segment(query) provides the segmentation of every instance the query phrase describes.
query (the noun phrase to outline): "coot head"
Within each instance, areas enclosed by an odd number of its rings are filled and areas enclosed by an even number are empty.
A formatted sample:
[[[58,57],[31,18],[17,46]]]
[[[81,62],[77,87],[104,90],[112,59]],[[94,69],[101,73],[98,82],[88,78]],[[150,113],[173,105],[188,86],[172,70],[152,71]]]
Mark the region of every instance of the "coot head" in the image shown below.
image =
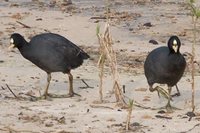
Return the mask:
[[[19,48],[23,47],[23,45],[27,43],[23,36],[18,33],[13,33],[10,38],[10,47],[8,48],[14,48],[15,47]]]
[[[181,43],[178,37],[176,36],[171,36],[169,40],[168,41],[168,46],[170,50],[170,52],[175,53],[179,53],[179,48],[180,50]]]

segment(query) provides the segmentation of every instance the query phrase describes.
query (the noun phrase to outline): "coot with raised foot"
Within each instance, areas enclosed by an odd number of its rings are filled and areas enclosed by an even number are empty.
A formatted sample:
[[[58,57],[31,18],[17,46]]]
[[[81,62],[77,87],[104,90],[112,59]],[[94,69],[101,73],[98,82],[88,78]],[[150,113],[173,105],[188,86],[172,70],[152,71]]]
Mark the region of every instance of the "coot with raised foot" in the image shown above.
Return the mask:
[[[170,104],[171,95],[171,91],[172,87],[176,85],[183,75],[186,66],[186,62],[185,59],[179,50],[180,50],[181,43],[178,37],[176,36],[171,36],[168,42],[168,47],[164,46],[157,48],[150,52],[145,61],[144,66],[145,75],[147,79],[149,85],[149,89],[151,92],[156,90],[157,88],[158,87],[154,88],[152,87],[154,83],[167,84],[168,86],[169,97],[168,98],[168,102],[166,106],[166,109],[170,109],[171,110],[172,108]]]
[[[82,65],[83,61],[84,60],[89,58],[89,55],[73,43],[64,37],[60,35],[52,33],[45,33],[34,36],[29,42],[26,41],[23,36],[18,33],[11,34],[10,41],[11,44],[9,48],[14,47],[18,48],[23,57],[30,61],[43,70],[47,73],[47,83],[46,88],[44,93],[45,99],[47,98],[48,94],[48,90],[51,78],[51,73],[54,72],[60,72],[67,73],[69,78],[69,92],[67,96],[67,97],[71,97],[75,94],[73,90],[73,77],[70,71]]]

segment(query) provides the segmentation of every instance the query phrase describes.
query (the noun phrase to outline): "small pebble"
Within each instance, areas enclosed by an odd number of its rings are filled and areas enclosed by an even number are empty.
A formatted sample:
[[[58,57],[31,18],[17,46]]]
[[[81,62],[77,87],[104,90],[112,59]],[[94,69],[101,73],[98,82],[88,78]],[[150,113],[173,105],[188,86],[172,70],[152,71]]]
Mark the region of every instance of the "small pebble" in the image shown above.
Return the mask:
[[[190,117],[195,117],[196,116],[194,112],[187,112],[186,115]]]
[[[162,114],[167,113],[163,110],[161,110],[156,113]]]
[[[153,27],[152,26],[151,22],[146,22],[148,23],[143,24],[143,26],[149,27]]]
[[[140,126],[140,123],[136,122],[135,122],[130,125],[132,126]]]
[[[149,43],[151,43],[155,45],[158,45],[158,42],[154,40],[150,40]]]

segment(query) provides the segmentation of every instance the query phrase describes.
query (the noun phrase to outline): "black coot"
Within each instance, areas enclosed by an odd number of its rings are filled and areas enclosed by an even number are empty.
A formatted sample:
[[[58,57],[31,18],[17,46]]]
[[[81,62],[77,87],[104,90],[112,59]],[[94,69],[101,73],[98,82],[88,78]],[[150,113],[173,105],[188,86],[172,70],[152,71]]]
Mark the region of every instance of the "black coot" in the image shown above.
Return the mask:
[[[151,92],[156,90],[156,88],[152,88],[152,87],[154,83],[167,84],[168,86],[169,95],[168,102],[166,107],[167,109],[171,109],[170,101],[171,97],[171,89],[174,85],[178,84],[177,83],[181,78],[184,72],[186,66],[186,62],[185,59],[179,50],[181,45],[181,43],[178,37],[176,36],[171,36],[168,42],[168,47],[165,46],[157,48],[150,52],[145,61],[144,66],[145,75],[147,79],[149,85],[149,89]]]
[[[47,73],[47,83],[46,88],[44,94],[45,98],[46,98],[48,94],[48,90],[51,78],[51,73],[54,72],[60,72],[67,73],[69,78],[69,92],[68,97],[70,97],[74,95],[73,88],[73,77],[71,73],[70,74],[71,69],[74,69],[78,67],[82,64],[84,59],[88,59],[89,55],[73,43],[64,37],[60,35],[52,33],[45,33],[34,36],[29,43],[25,40],[23,36],[17,33],[15,33],[11,35],[10,41],[11,45],[10,47],[17,47],[24,58],[25,58],[30,61],[43,70]]]

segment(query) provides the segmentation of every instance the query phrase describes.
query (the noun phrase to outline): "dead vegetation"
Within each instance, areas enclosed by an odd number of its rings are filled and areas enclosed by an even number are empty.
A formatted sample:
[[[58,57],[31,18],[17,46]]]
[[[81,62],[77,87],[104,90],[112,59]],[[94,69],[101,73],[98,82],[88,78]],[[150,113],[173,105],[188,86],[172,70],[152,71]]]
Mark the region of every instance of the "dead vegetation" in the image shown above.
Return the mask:
[[[99,40],[100,48],[100,57],[98,63],[98,64],[100,71],[100,85],[99,89],[100,97],[100,102],[102,102],[103,96],[103,91],[102,93],[103,87],[102,89],[103,79],[103,73],[105,60],[108,60],[108,64],[110,68],[112,76],[113,82],[113,91],[115,95],[116,99],[116,102],[119,102],[122,106],[126,106],[126,103],[123,96],[122,91],[121,85],[119,80],[119,76],[117,66],[116,54],[114,50],[112,44],[113,46],[112,36],[111,38],[109,23],[106,23],[104,33],[102,34],[99,33],[99,30],[97,30],[97,35]]]

